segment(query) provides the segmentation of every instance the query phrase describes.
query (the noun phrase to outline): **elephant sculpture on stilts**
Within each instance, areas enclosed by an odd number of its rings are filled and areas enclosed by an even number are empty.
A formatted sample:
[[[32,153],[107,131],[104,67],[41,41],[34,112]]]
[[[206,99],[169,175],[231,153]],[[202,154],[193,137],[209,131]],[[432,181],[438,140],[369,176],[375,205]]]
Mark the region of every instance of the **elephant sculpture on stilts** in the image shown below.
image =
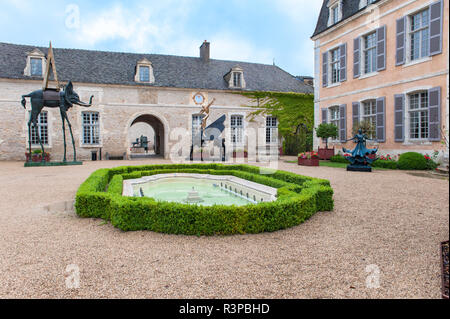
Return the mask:
[[[78,94],[73,89],[73,85],[70,80],[61,92],[54,89],[37,90],[22,96],[21,104],[26,109],[26,97],[30,98],[31,102],[31,114],[28,123],[29,151],[31,155],[31,131],[32,125],[34,130],[43,154],[44,154],[44,148],[39,133],[37,125],[38,117],[44,107],[59,108],[62,121],[62,127],[64,142],[64,155],[63,162],[66,162],[66,147],[65,124],[67,122],[72,141],[74,156],[73,162],[76,162],[76,152],[75,143],[70,122],[67,115],[67,111],[75,104],[85,107],[90,107],[92,104],[93,96],[90,97],[89,103],[81,102]],[[44,155],[41,160],[44,161]]]

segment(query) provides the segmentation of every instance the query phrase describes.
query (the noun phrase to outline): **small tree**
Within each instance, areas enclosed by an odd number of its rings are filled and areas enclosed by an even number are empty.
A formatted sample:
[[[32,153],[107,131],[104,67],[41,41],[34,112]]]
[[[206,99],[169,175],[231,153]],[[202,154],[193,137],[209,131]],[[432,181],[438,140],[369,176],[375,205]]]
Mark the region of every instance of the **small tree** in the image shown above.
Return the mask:
[[[317,137],[325,139],[326,147],[327,150],[328,148],[328,138],[332,137],[336,138],[338,135],[338,128],[336,125],[329,123],[322,123],[317,127],[316,132]]]

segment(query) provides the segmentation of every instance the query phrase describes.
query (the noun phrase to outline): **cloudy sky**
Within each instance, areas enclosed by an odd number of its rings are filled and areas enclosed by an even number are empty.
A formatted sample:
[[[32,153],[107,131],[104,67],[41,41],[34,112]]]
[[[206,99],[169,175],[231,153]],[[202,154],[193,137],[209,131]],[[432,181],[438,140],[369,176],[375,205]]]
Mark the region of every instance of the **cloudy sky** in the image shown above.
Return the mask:
[[[0,42],[47,46],[51,39],[54,47],[104,50],[112,51],[166,54],[186,56],[198,56],[201,43],[205,40],[211,41],[211,58],[218,59],[245,61],[277,65],[294,75],[313,75],[313,43],[310,39],[315,27],[322,0],[190,0],[80,1],[56,1],[0,0]]]

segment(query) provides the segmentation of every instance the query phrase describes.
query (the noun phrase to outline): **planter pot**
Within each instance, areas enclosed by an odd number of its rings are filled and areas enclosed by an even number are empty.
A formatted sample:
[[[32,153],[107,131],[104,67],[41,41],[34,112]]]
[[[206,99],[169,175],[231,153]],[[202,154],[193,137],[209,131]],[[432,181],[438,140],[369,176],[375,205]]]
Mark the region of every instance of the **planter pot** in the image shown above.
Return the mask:
[[[241,152],[237,152],[233,151],[233,158],[240,158],[245,157],[243,158],[248,158],[248,153],[247,151]]]
[[[299,157],[298,160],[298,165],[305,166],[319,166],[319,158],[304,159]]]
[[[31,154],[31,161],[34,162],[41,162],[42,160],[42,154]],[[49,153],[45,153],[44,157],[44,161],[49,162],[50,160],[50,155]],[[26,157],[26,161],[29,162],[30,160],[30,153],[25,153]]]
[[[318,151],[319,159],[324,160],[328,160],[333,156],[335,155],[335,151],[334,147],[332,148],[318,148]]]

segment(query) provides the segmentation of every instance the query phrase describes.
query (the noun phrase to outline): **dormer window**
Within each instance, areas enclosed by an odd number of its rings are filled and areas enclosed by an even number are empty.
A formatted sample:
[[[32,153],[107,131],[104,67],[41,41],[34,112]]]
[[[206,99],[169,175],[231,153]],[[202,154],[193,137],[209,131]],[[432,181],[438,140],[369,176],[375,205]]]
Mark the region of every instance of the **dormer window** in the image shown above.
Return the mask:
[[[26,66],[24,70],[24,75],[26,76],[37,77],[42,77],[43,75],[46,61],[44,53],[38,49],[34,49],[33,51],[27,53],[27,57]]]
[[[334,25],[335,24],[342,20],[342,0],[329,0],[328,5],[329,11],[329,15],[328,26]]]
[[[245,82],[244,76],[243,69],[237,66],[238,67],[233,67],[224,77],[225,80],[230,88],[245,88],[246,85]]]
[[[155,81],[152,64],[150,61],[145,58],[139,61],[138,62],[136,68],[135,80],[136,82],[145,83],[154,83]]]

